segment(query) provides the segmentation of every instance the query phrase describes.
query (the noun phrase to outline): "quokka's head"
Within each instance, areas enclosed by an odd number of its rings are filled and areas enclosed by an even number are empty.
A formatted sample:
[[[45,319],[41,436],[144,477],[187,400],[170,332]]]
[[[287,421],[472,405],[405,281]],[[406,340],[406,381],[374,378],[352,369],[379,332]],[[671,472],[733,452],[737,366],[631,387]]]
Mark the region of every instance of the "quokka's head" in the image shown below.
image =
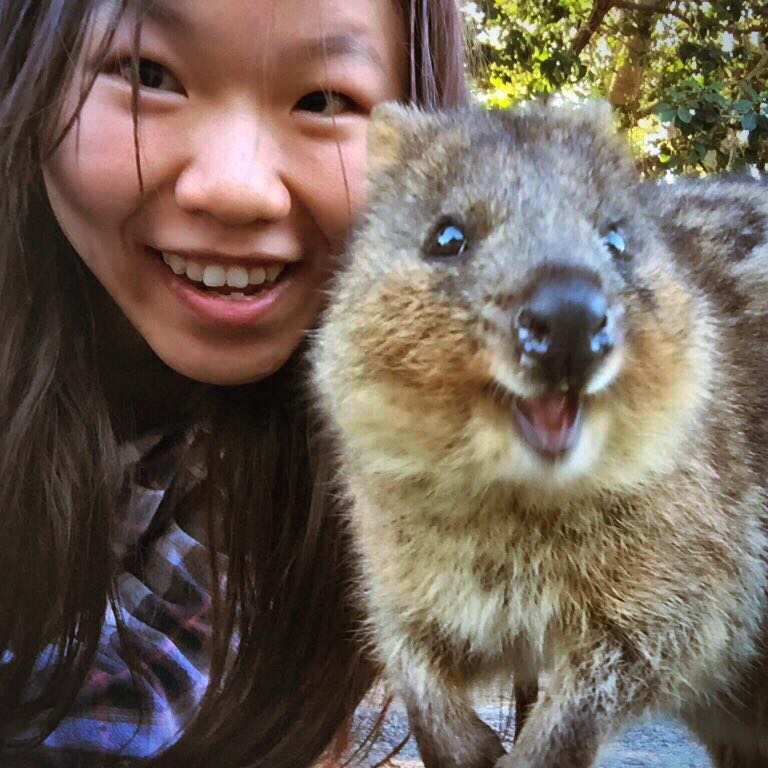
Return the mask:
[[[469,484],[480,492],[492,483],[511,483],[544,494],[630,488],[673,462],[691,433],[708,386],[710,347],[706,307],[676,267],[659,228],[652,194],[641,184],[623,145],[613,136],[607,107],[595,103],[583,108],[533,106],[522,112],[493,113],[477,110],[432,114],[390,104],[375,109],[369,136],[369,209],[354,237],[314,351],[316,380],[350,459],[371,471],[405,476],[428,475],[448,486]]]

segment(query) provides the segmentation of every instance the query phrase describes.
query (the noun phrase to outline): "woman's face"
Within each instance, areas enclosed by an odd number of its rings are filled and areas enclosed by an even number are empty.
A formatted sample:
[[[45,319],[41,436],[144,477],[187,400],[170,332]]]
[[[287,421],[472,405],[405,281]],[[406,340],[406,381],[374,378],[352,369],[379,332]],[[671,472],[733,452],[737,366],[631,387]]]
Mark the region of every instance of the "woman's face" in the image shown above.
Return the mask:
[[[153,0],[142,24],[138,135],[144,191],[140,192],[136,163],[130,73],[134,25],[128,18],[119,28],[106,66],[102,67],[76,124],[43,169],[52,208],[70,242],[145,341],[168,366],[193,380],[223,385],[245,383],[271,374],[287,360],[323,305],[322,285],[364,196],[365,137],[368,114],[377,101],[402,97],[405,78],[405,32],[391,0]],[[70,112],[113,8],[107,1],[95,19],[92,38],[79,65],[68,102]]]

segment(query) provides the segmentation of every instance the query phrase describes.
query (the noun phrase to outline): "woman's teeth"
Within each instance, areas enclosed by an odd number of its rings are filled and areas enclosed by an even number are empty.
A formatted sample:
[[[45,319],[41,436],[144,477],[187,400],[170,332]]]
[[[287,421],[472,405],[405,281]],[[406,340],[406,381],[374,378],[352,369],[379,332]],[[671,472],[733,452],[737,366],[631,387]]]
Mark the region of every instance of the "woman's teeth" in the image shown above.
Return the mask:
[[[248,269],[242,266],[202,265],[194,261],[188,260],[178,254],[162,252],[163,260],[177,276],[184,275],[194,282],[201,283],[209,288],[219,288],[224,287],[238,289],[245,289],[251,287],[260,287],[266,284],[273,284],[285,268],[285,264],[274,264],[267,267],[252,267]]]

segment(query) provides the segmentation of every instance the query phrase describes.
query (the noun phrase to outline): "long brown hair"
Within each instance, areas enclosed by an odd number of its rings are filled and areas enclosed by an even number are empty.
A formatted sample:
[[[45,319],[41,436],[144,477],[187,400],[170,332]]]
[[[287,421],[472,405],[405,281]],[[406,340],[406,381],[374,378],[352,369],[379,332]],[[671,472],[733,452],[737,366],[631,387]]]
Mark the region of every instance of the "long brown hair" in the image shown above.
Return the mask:
[[[60,232],[45,196],[39,163],[61,140],[45,129],[58,121],[60,95],[65,92],[97,0],[0,0],[0,457],[0,750],[40,741],[67,712],[92,662],[107,605],[117,600],[114,579],[119,564],[112,559],[110,544],[123,477],[114,422],[97,361],[92,278]],[[210,441],[210,475],[225,492],[228,512],[223,544],[228,556],[227,588],[217,605],[211,681],[199,714],[178,743],[156,760],[156,765],[308,766],[321,756],[374,681],[375,670],[355,640],[357,617],[344,598],[349,574],[345,537],[330,506],[322,465],[303,397],[301,354],[277,374],[251,386],[217,389],[206,405],[215,430]],[[454,0],[396,0],[410,41],[410,100],[429,107],[453,106],[465,99],[462,31]],[[53,647],[45,679],[30,687],[34,668],[44,650]],[[119,3],[102,46],[105,52],[129,0]],[[225,659],[233,632],[240,638],[236,658]],[[68,117],[65,133],[75,122],[76,113]],[[84,83],[81,104],[91,84]]]

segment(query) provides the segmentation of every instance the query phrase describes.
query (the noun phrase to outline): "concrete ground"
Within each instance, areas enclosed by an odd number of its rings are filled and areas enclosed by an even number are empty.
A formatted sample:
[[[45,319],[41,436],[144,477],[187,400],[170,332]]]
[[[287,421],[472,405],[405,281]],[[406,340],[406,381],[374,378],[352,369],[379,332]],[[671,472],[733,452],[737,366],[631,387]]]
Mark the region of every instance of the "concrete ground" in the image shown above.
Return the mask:
[[[629,730],[605,747],[597,764],[601,768],[711,768],[711,764],[704,750],[689,735],[683,726],[669,721],[653,720]],[[387,753],[388,746],[399,742],[408,730],[404,712],[398,707],[393,707],[384,730],[384,740],[365,761],[365,765],[373,765]],[[404,768],[417,768],[421,765],[415,745],[411,739],[392,764]],[[498,706],[478,708],[478,714],[497,731],[502,729],[505,715]]]

